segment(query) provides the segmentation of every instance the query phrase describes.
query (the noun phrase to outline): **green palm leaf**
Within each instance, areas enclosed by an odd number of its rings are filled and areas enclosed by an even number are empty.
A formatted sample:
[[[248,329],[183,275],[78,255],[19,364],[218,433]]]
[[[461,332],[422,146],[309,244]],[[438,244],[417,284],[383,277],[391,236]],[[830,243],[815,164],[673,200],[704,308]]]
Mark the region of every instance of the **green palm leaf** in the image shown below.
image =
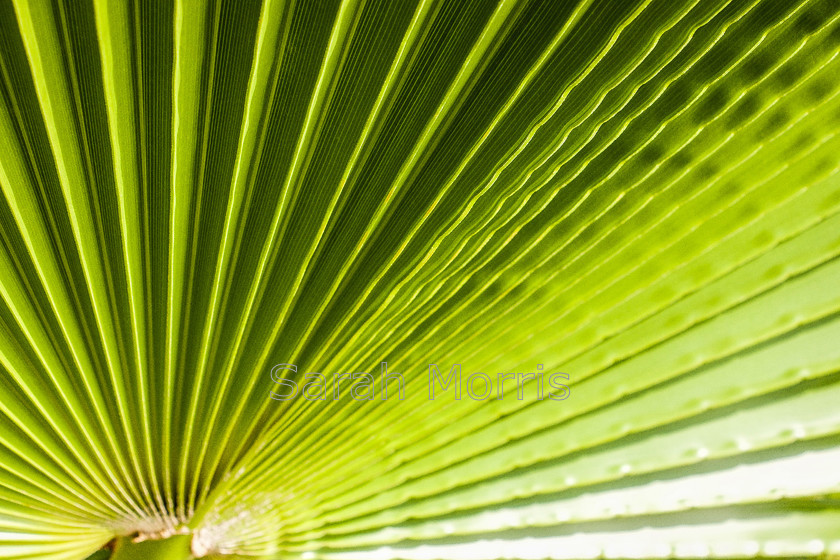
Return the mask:
[[[840,5],[834,0],[611,0],[399,1],[1,0],[0,13],[0,557],[26,559],[246,557],[337,560],[537,558],[815,557],[840,554],[840,137]],[[304,387],[317,371],[329,384]]]

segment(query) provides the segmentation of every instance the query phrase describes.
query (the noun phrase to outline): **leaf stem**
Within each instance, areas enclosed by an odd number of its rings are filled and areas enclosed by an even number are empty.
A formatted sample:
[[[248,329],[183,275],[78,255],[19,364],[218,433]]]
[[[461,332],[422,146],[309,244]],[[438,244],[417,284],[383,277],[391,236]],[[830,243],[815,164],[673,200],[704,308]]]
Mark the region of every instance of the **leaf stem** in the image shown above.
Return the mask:
[[[190,549],[191,535],[177,535],[165,539],[157,540],[148,540],[135,543],[130,537],[119,537],[110,560],[194,560]]]

